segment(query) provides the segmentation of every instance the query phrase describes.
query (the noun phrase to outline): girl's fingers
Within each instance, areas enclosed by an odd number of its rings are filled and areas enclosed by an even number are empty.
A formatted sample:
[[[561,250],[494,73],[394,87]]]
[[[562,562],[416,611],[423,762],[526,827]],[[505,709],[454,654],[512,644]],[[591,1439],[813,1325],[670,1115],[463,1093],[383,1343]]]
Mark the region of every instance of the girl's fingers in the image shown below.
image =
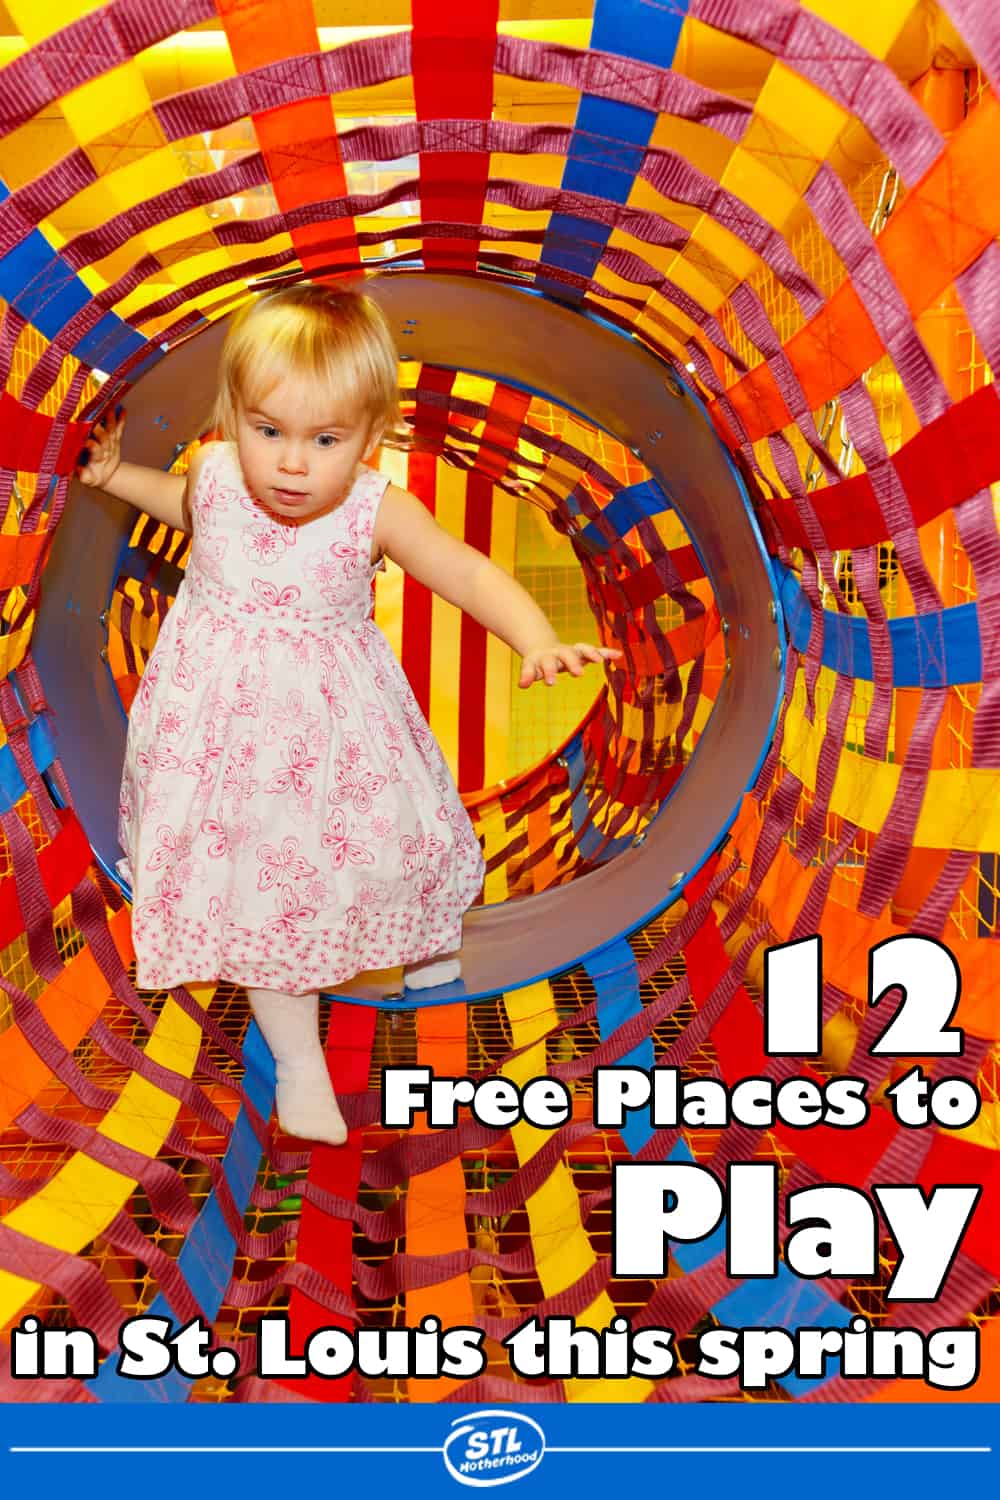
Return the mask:
[[[530,687],[534,682],[544,679],[549,686],[554,685],[556,675],[565,669],[575,676],[582,676],[586,662],[601,664],[606,661],[621,658],[622,652],[615,648],[600,648],[581,642],[570,646],[558,646],[548,653],[538,655],[534,654],[524,659],[518,685],[522,688]]]
[[[587,661],[602,665],[605,661],[618,659],[622,653],[614,648],[598,648],[586,643],[576,643],[573,648],[577,655]]]
[[[125,415],[125,408],[121,405],[117,405],[113,412],[109,411],[104,413],[91,428],[91,438],[106,438],[124,425]]]
[[[589,662],[599,663],[604,659],[598,649],[588,644],[579,644],[575,648],[579,655]]]
[[[527,666],[532,675],[531,680],[532,682],[544,679],[549,686],[553,685],[561,664],[559,657],[553,653],[538,656],[534,661],[529,661]]]

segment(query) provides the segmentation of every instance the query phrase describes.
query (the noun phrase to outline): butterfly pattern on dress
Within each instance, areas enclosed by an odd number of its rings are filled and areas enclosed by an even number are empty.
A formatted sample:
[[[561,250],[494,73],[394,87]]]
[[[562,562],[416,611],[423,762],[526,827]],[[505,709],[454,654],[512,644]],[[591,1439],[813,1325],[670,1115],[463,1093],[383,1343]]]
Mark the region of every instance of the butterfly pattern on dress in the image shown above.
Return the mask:
[[[278,882],[305,878],[317,874],[317,868],[298,852],[299,839],[290,836],[283,839],[279,850],[269,843],[258,845],[257,856],[260,866],[256,885],[259,890],[269,890]]]
[[[373,800],[381,794],[389,779],[386,775],[374,772],[359,735],[355,732],[344,733],[342,748],[336,759],[335,776],[335,786],[328,794],[328,800],[335,805],[350,802],[358,813],[365,813],[371,810]]]
[[[307,795],[313,790],[313,784],[309,774],[316,770],[319,764],[318,756],[310,753],[305,739],[300,735],[293,735],[289,741],[284,762],[265,785],[264,790],[269,793],[280,794],[292,789],[300,796]]]
[[[375,857],[367,842],[351,836],[345,816],[339,808],[334,808],[326,820],[326,830],[321,839],[322,846],[328,851],[331,868],[339,871],[347,861],[354,865],[371,865],[375,863]]]
[[[255,596],[263,602],[278,607],[284,607],[293,605],[301,599],[301,590],[299,586],[294,584],[287,585],[279,590],[272,582],[254,577],[251,582]]]
[[[192,502],[194,534],[188,569],[134,698],[118,805],[122,870],[132,882],[132,923],[138,983],[143,989],[222,979],[297,993],[340,983],[362,970],[409,962],[460,946],[463,914],[480,893],[484,867],[481,850],[446,764],[387,640],[374,624],[370,555],[376,514],[387,480],[362,466],[340,507],[300,526],[271,514],[247,491],[232,444],[214,444],[204,458]]]

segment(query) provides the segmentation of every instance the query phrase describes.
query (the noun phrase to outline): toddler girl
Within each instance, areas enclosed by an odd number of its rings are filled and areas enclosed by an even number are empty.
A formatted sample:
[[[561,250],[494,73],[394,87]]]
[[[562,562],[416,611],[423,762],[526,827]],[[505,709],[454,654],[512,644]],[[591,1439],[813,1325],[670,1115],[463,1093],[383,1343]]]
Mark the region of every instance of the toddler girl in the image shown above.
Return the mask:
[[[463,915],[481,890],[482,853],[451,776],[388,642],[372,620],[371,576],[383,555],[472,616],[522,655],[521,688],[620,653],[559,642],[548,620],[519,584],[479,552],[443,532],[420,501],[367,464],[397,419],[397,354],[378,306],[360,294],[304,284],[264,296],[237,314],[224,344],[215,424],[225,438],[199,448],[185,478],[121,461],[122,409],[97,423],[78,470],[80,479],[193,536],[189,563],[132,705],[120,800],[121,869],[133,892],[132,925],[139,987],[154,988],[224,979],[245,986],[254,1015],[275,1059],[279,1124],[292,1135],[338,1144],[347,1137],[318,1034],[318,992],[366,970],[404,964],[409,989],[444,983],[458,977]]]

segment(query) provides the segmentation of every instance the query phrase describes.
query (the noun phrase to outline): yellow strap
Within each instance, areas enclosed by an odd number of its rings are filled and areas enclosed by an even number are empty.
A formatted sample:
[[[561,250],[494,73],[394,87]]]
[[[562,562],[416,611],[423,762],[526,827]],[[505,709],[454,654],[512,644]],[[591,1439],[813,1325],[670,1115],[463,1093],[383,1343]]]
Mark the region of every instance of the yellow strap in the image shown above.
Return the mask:
[[[739,146],[734,152],[722,176],[720,185],[755,211],[768,223],[779,229],[802,203],[800,191],[797,187],[780,177],[751,152]],[[806,175],[810,182],[815,173],[819,162],[807,163]]]
[[[662,701],[654,704],[651,735],[654,743],[660,743],[677,729],[683,709],[683,703]],[[623,702],[620,707],[621,719],[621,733],[616,732],[611,738],[612,742],[627,739],[643,744],[647,741],[644,726],[644,710],[638,706]]]
[[[35,0],[8,0],[7,9],[26,42],[33,46],[103,6],[105,0],[50,0],[42,7]]]
[[[149,657],[154,648],[161,628],[162,622],[158,615],[144,614],[139,583],[134,580],[126,580],[125,593],[133,607],[128,633],[128,638],[132,646]],[[126,633],[123,627],[123,595],[117,589],[112,597],[111,610],[111,623],[124,639]]]
[[[580,1217],[578,1196],[567,1165],[563,1160],[526,1202],[537,1273],[544,1297],[551,1297],[574,1283],[595,1264],[595,1257]],[[545,1038],[558,1021],[550,986],[544,979],[503,996],[514,1048],[526,1047],[527,1051],[503,1066],[503,1075],[524,1086],[530,1079],[547,1075]],[[653,1387],[648,1381],[631,1378],[622,1380],[567,1380],[566,1390],[569,1401],[635,1402],[645,1400]],[[551,1133],[523,1122],[514,1125],[511,1133],[519,1163],[530,1161]],[[604,1330],[615,1316],[614,1304],[604,1291],[576,1319],[576,1326]]]
[[[375,606],[374,618],[376,624],[386,637],[397,658],[402,657],[402,617],[404,576],[397,564],[386,558],[385,570],[376,573]],[[408,489],[407,455],[403,451],[384,448],[379,456],[379,470],[400,488]],[[402,369],[406,373],[410,366],[404,365]]]
[[[803,7],[827,22],[838,31],[853,39],[875,57],[884,58],[912,13],[918,9],[913,0],[880,0],[874,5],[871,0],[802,0]],[[922,17],[921,27],[934,22]]]
[[[460,679],[462,610],[436,594],[432,594],[430,640],[425,644],[430,656],[430,707],[429,722],[453,776],[457,778],[459,759],[460,714]],[[451,535],[462,541],[464,535],[466,498],[466,477],[464,473],[438,459],[436,464],[435,513],[438,523]],[[479,683],[474,690],[482,693],[485,684]]]
[[[484,836],[484,854],[488,863],[502,849],[510,836],[507,831],[505,818],[501,804],[497,801],[479,810],[477,825],[477,831]],[[488,870],[485,877],[483,897],[485,904],[496,904],[506,900],[509,893],[507,875],[508,866],[506,860],[493,869]]]
[[[847,113],[818,87],[777,60],[766,79],[754,106],[754,112],[765,124],[769,121],[795,136],[802,155],[808,153],[817,160],[824,160],[850,119]],[[776,156],[776,163],[785,169],[797,163],[788,163]]]
[[[32,612],[27,621],[16,633],[0,638],[0,676],[5,677],[21,664],[28,649],[35,619],[35,612]]]
[[[512,698],[511,675],[514,653],[509,646],[492,633],[487,634],[486,656],[484,785],[490,787],[506,776],[510,768],[508,759],[511,730]],[[515,572],[519,514],[523,503],[495,485],[492,496],[492,514],[490,555],[495,563],[509,573]]]
[[[947,768],[930,771],[913,841],[915,847],[990,852],[1000,848],[1000,771],[993,768]],[[872,760],[842,746],[829,810],[871,832],[885,826],[899,782],[901,766]],[[819,718],[811,725],[795,702],[787,711],[781,754],[783,763],[811,790],[815,790],[817,762],[826,726]]]

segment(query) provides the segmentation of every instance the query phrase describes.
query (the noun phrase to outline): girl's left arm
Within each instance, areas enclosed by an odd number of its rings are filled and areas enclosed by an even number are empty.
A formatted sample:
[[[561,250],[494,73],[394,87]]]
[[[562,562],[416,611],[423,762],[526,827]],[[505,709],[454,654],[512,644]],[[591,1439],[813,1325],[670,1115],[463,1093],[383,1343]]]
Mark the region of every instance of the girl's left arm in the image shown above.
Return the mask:
[[[465,611],[523,657],[519,685],[524,688],[543,678],[551,686],[560,669],[581,676],[585,662],[618,658],[620,652],[579,642],[572,646],[561,643],[550,622],[525,589],[512,577],[483,554],[444,531],[416,497],[390,483],[379,506],[374,539],[377,548],[433,592]]]

